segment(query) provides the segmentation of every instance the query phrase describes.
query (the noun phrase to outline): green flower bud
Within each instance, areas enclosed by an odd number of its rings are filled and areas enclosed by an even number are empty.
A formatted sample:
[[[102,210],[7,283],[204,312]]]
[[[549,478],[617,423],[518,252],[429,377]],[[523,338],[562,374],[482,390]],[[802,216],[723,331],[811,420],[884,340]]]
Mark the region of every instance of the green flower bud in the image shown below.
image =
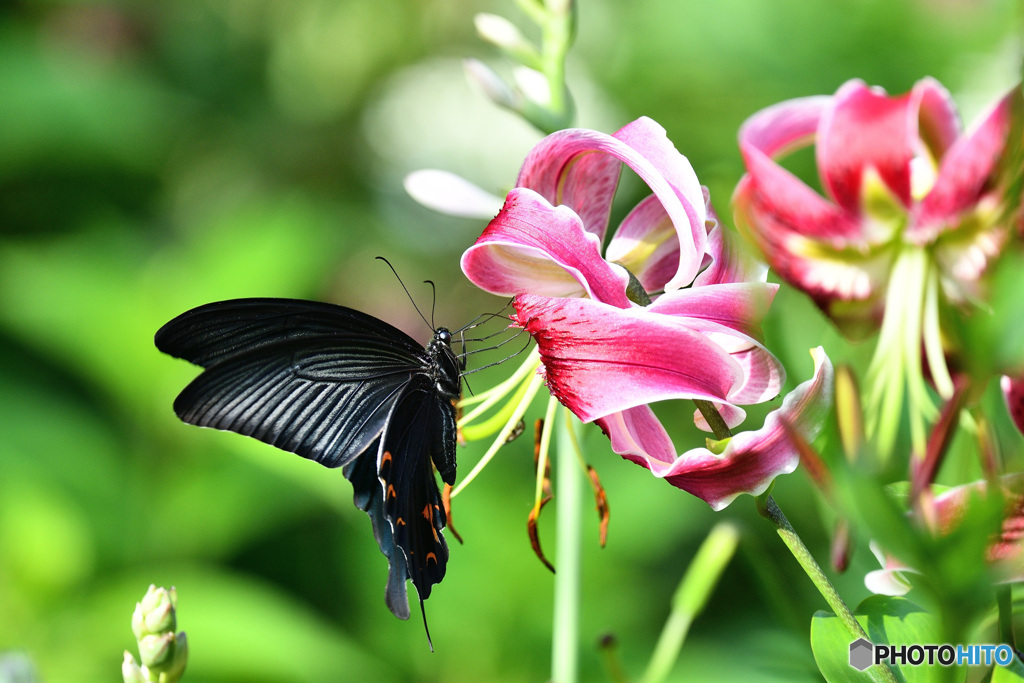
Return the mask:
[[[486,13],[480,13],[473,18],[478,34],[484,39],[500,48],[514,60],[532,68],[539,69],[543,68],[541,56],[535,47],[531,44],[517,27],[505,18],[497,15]]]
[[[183,673],[187,663],[188,650],[186,634],[181,632],[176,635],[174,650],[172,654],[163,664],[156,668],[160,673],[159,679],[160,683],[174,683],[179,680]]]
[[[136,662],[134,658],[130,652],[125,651],[124,656],[124,660],[122,666],[122,674],[124,683],[148,683],[147,678]]]
[[[138,641],[148,635],[174,631],[176,627],[176,593],[173,588],[169,590],[151,585],[141,602],[137,603],[132,619],[132,629]]]
[[[175,607],[169,600],[159,604],[156,608],[149,612],[144,614],[144,622],[146,630],[151,633],[173,632],[176,627]]]
[[[140,659],[145,666],[152,667],[165,661],[172,650],[174,644],[175,636],[172,632],[163,634],[154,634],[145,636],[138,641]]]
[[[142,600],[136,605],[131,622],[138,644],[141,665],[137,663],[128,652],[121,670],[126,683],[177,683],[181,677],[187,663],[187,643],[184,631],[175,635],[177,595],[173,587],[169,590],[151,585]]]
[[[144,621],[144,617],[141,603],[137,603],[132,616],[131,624],[132,630],[137,640],[139,640],[147,634]]]
[[[463,61],[464,70],[469,80],[481,89],[489,99],[500,106],[517,111],[521,103],[522,98],[510,87],[504,79],[488,66],[479,60],[470,58]]]

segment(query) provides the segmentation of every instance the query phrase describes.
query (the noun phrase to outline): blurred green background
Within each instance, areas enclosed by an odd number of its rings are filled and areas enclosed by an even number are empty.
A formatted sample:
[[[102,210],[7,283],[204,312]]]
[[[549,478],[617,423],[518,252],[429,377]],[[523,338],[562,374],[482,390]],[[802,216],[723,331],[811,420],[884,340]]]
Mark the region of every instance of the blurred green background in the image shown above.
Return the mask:
[[[180,625],[190,634],[189,683],[352,680],[545,681],[550,659],[552,577],[530,551],[525,524],[532,501],[532,438],[514,441],[455,503],[454,519],[467,544],[452,544],[448,575],[426,604],[436,653],[429,653],[420,623],[396,621],[382,603],[387,565],[341,474],[235,435],[187,427],[173,416],[171,400],[197,371],[156,351],[151,340],[158,326],[191,306],[234,296],[291,296],[327,300],[370,311],[425,340],[430,334],[377,254],[390,258],[422,308],[431,305],[425,277],[438,282],[437,321],[455,327],[503,303],[469,285],[457,263],[484,223],[433,215],[403,194],[401,178],[418,167],[444,167],[503,195],[538,133],[488,102],[464,80],[459,59],[470,55],[506,67],[472,32],[475,12],[501,13],[526,26],[511,0],[194,0],[119,2],[13,1],[0,8],[0,652],[24,652],[48,683],[118,680],[123,649],[134,647],[128,619],[149,583],[178,586]],[[583,125],[610,132],[642,114],[654,117],[693,164],[724,217],[742,165],[734,140],[741,121],[758,109],[786,98],[831,92],[853,76],[901,93],[926,74],[950,87],[967,121],[1015,80],[1020,53],[1020,10],[1014,2],[974,0],[771,0],[584,0],[568,73]],[[580,651],[582,680],[606,679],[597,639],[614,632],[627,673],[640,675],[668,611],[669,598],[695,548],[718,518],[734,518],[744,531],[741,550],[690,637],[674,676],[676,680],[817,680],[807,639],[811,614],[825,605],[745,497],[720,514],[612,454],[600,434],[589,433],[587,454],[606,484],[612,512],[608,548],[597,548],[597,515],[587,514]],[[801,294],[783,288],[767,325],[769,344],[790,370],[790,386],[810,375],[809,347],[824,342],[833,358],[863,362],[871,348],[846,345]],[[827,558],[829,528],[802,472],[780,480],[777,497],[818,557]],[[837,581],[849,603],[864,597],[863,573],[877,567],[861,538],[851,570]],[[543,543],[554,556],[554,508],[541,518]],[[460,473],[467,473],[484,446],[460,449]],[[622,210],[642,195],[636,180],[624,182]],[[472,380],[479,390],[511,370],[501,366]]]

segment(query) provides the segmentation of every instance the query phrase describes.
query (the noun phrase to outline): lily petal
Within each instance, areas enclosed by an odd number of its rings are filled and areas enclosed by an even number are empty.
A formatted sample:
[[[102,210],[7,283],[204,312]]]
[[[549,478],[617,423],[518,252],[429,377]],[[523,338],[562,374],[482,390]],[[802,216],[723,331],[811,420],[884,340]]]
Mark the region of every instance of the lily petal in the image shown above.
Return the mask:
[[[894,251],[888,247],[870,248],[866,245],[838,248],[827,242],[806,236],[779,221],[772,207],[759,202],[751,182],[745,182],[752,176],[746,176],[733,199],[737,228],[755,242],[778,275],[813,298],[816,304],[833,319],[843,332],[855,338],[872,331],[880,321],[884,305],[884,295],[892,265]]]
[[[651,312],[677,316],[686,327],[707,336],[728,352],[743,368],[744,382],[733,388],[728,397],[729,403],[742,404],[760,403],[777,396],[785,380],[785,372],[781,363],[764,347],[760,325],[778,287],[775,283],[754,283],[726,284],[672,291],[661,296],[648,308]]]
[[[408,174],[403,181],[406,192],[416,201],[426,207],[443,214],[461,217],[491,219],[500,209],[502,205],[501,199],[463,178],[447,171],[432,169],[421,169]]]
[[[614,137],[621,140],[641,154],[668,182],[687,213],[690,225],[673,219],[682,248],[679,272],[666,284],[665,289],[674,289],[690,284],[694,279],[700,266],[705,248],[707,230],[706,225],[707,215],[705,194],[688,159],[678,152],[662,127],[647,117],[642,117],[615,132]],[[631,166],[650,185],[649,181],[640,170]],[[661,198],[667,209],[672,208]],[[689,226],[689,234],[684,230]],[[655,195],[661,197],[655,189]]]
[[[761,344],[757,343],[744,351],[731,353],[731,358],[741,365],[744,380],[728,397],[731,403],[744,405],[765,402],[778,396],[786,377],[784,368],[777,358]]]
[[[594,420],[609,438],[613,452],[621,454],[638,454],[643,457],[670,465],[676,458],[675,446],[660,421],[649,406],[641,405]]]
[[[634,274],[648,293],[663,292],[667,283],[678,272],[680,257],[680,244],[674,227],[665,209],[656,196],[650,195],[643,200],[627,215],[610,241],[605,253],[606,259],[624,266]]]
[[[995,580],[1001,583],[1024,581],[1024,474],[1014,473],[1000,477],[1000,486],[1005,503],[1000,533],[987,548],[985,558],[993,570]],[[989,484],[985,479],[947,489],[933,499],[934,516],[933,533],[940,537],[948,535],[960,525],[967,513],[968,507],[978,498],[987,495]],[[868,573],[865,577],[865,586],[874,593],[889,595],[901,595],[907,592],[911,587],[903,572],[920,573],[895,556],[885,552],[872,540],[870,548],[884,568]],[[919,524],[921,519],[914,510],[906,516]]]
[[[905,572],[918,573],[894,557],[886,554],[875,542],[871,540],[869,547],[883,568],[869,572],[864,576],[865,588],[875,594],[893,596],[902,596],[911,590],[912,586],[903,573]]]
[[[816,155],[824,186],[837,203],[852,214],[860,214],[864,173],[872,168],[904,206],[908,207],[912,204],[911,179],[911,161],[919,154],[918,117],[914,105],[920,102],[909,94],[891,98],[880,88],[868,87],[862,80],[852,80],[841,86],[820,122],[816,146]]]
[[[991,190],[992,179],[1006,145],[1007,137],[1010,131],[1010,113],[1012,98],[1018,94],[1015,90],[999,101],[973,132],[959,138],[942,158],[933,188],[922,200],[917,221],[912,224],[908,234],[914,241],[923,244],[935,239],[941,232],[958,227],[960,214],[976,205],[984,193]]]
[[[780,285],[757,281],[724,283],[670,291],[661,296],[649,307],[652,311],[664,314],[711,321],[741,333],[763,343],[762,323]]]
[[[1001,380],[1001,386],[1011,417],[1019,430],[1024,434],[1024,375],[1016,377],[1004,376]]]
[[[740,433],[730,439],[721,454],[716,454],[706,448],[696,448],[682,454],[671,464],[648,457],[646,453],[620,452],[622,456],[650,469],[654,475],[706,501],[715,510],[723,509],[742,493],[759,495],[765,491],[776,476],[794,471],[799,463],[799,455],[788,437],[783,422],[810,442],[817,436],[831,407],[832,388],[834,381],[832,366],[822,348],[811,350],[815,363],[815,373],[813,378],[801,384],[788,395],[780,408],[767,416],[763,427],[757,431]]]
[[[787,237],[793,233],[809,240],[819,241],[827,248],[840,249],[849,244],[862,243],[861,226],[839,208],[819,195],[788,171],[756,151],[744,154],[749,173],[740,179],[733,197],[737,228],[759,247],[771,264],[773,256],[783,251]],[[756,224],[757,230],[749,229]]]
[[[625,293],[629,275],[621,268],[607,262],[600,256],[600,244],[597,236],[586,231],[580,218],[567,206],[553,207],[544,197],[527,188],[515,188],[509,194],[500,212],[489,224],[477,241],[462,256],[461,265],[466,276],[479,287],[494,294],[512,296],[528,292],[548,296],[580,296],[584,294],[625,309],[631,305]]]
[[[602,241],[607,231],[609,214],[621,171],[621,159],[611,153],[599,154],[618,144],[609,136],[600,132],[582,129],[566,129],[547,136],[534,147],[525,159],[516,182],[516,186],[530,188],[555,205],[566,205],[579,215],[587,231],[593,233]]]
[[[861,239],[861,225],[839,207],[827,200],[772,159],[810,144],[820,121],[831,101],[830,97],[817,96],[791,100],[767,108],[751,116],[740,128],[739,142],[748,172],[741,180],[734,195],[734,203],[742,196],[744,205],[749,205],[754,213],[770,216],[780,228],[827,241],[838,248]],[[750,235],[760,245],[757,232]]]
[[[676,398],[694,398],[729,402],[728,395],[744,383],[741,365],[707,336],[688,328],[672,316],[661,315],[640,307],[622,309],[590,299],[574,299],[519,295],[514,302],[517,322],[530,333],[538,344],[549,390],[580,419],[586,422],[647,403]]]
[[[664,207],[674,226],[681,245],[679,268],[669,287],[680,286],[691,283],[701,264],[706,234],[704,223],[706,215],[699,183],[687,159],[676,150],[662,127],[645,116],[624,127],[613,136],[582,129],[562,130],[546,137],[530,152],[515,185],[534,189],[553,204],[566,204],[578,212],[588,230],[602,238],[607,228],[607,218],[618,177],[618,161],[626,164],[648,185]],[[611,174],[609,163],[614,164],[615,174]]]
[[[694,283],[696,287],[726,283],[751,282],[765,282],[767,278],[768,266],[756,258],[749,248],[745,248],[733,232],[725,230],[715,217],[715,226],[709,231],[706,250],[711,260],[710,265],[698,275]],[[709,216],[714,216],[714,212],[709,210]]]
[[[917,110],[919,118],[918,134],[934,159],[942,158],[961,134],[962,125],[956,105],[949,91],[933,78],[928,77],[916,82],[910,94],[916,103],[911,108]]]

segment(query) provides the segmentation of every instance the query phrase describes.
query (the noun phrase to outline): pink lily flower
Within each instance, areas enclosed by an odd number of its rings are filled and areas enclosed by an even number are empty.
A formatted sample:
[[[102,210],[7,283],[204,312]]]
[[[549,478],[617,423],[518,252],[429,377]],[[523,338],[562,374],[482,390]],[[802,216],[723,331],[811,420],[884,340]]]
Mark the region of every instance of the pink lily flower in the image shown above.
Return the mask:
[[[1024,434],[1024,375],[1015,377],[1004,376],[1001,381],[1001,385],[1010,415],[1019,430]]]
[[[719,508],[743,492],[763,491],[776,474],[794,469],[796,458],[756,453],[759,445],[769,442],[781,452],[786,444],[777,425],[755,438],[734,438],[724,452],[685,453],[681,458],[648,403],[677,397],[714,401],[730,427],[740,423],[746,414],[738,406],[766,401],[778,394],[785,375],[780,363],[764,346],[759,325],[778,287],[765,281],[767,268],[743,256],[727,239],[688,161],[674,149],[661,126],[643,117],[610,136],[589,130],[564,130],[547,137],[532,150],[501,210],[461,260],[468,279],[491,293],[516,297],[514,320],[536,339],[548,390],[584,422],[596,421],[610,437],[614,450]],[[630,167],[653,190],[626,217],[601,254],[610,210],[622,163]],[[830,366],[787,407],[809,411],[810,395],[820,399]],[[637,304],[636,285],[656,294],[648,307]]]
[[[884,451],[893,443],[906,390],[911,412],[911,430],[916,453],[922,452],[925,438],[924,421],[936,415],[923,379],[922,345],[932,381],[943,399],[952,396],[953,384],[946,362],[948,336],[940,328],[941,317],[951,309],[971,310],[984,295],[983,276],[1020,225],[1020,190],[1012,191],[1021,171],[1001,164],[1008,146],[1016,90],[1000,100],[971,132],[964,133],[949,93],[935,80],[923,79],[907,94],[892,97],[857,80],[845,83],[834,96],[809,97],[782,102],[753,115],[742,126],[738,140],[748,171],[737,188],[734,199],[737,226],[758,246],[774,270],[789,283],[807,292],[844,333],[855,338],[882,328],[870,374],[869,417]],[[814,143],[824,197],[779,165],[774,159]]]
[[[1024,581],[1024,475],[1015,474],[1002,477],[1001,482],[1006,503],[1004,517],[1000,534],[989,545],[984,559],[990,564],[998,583]],[[932,502],[935,519],[933,533],[939,536],[947,535],[958,526],[965,514],[972,497],[985,495],[988,484],[983,480],[949,489],[936,496]],[[864,584],[872,593],[897,596],[906,594],[912,587],[903,573],[919,573],[914,569],[894,555],[885,553],[876,544],[871,543],[872,550],[884,568],[867,573]],[[918,516],[912,512],[909,516],[912,521],[919,522]]]

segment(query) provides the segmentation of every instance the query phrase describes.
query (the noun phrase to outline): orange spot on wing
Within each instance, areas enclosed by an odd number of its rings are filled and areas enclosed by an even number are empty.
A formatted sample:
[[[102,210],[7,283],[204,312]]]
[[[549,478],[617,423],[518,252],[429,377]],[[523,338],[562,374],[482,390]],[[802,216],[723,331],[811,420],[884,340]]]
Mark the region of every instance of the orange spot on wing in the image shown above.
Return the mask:
[[[402,518],[400,516],[398,519],[397,517],[396,524],[398,525],[405,526],[406,524]]]
[[[429,503],[428,505],[425,505],[424,510],[423,508],[422,514],[426,520],[431,520],[430,507]]]
[[[393,486],[389,484],[388,486],[387,493],[388,497],[397,497],[396,491],[395,490]]]
[[[438,563],[436,555],[432,552],[431,552],[427,554],[426,559],[428,563],[431,559],[433,560],[436,565]]]
[[[392,455],[389,451],[385,451],[381,459],[381,465],[382,465],[386,463],[390,463],[392,459]]]

